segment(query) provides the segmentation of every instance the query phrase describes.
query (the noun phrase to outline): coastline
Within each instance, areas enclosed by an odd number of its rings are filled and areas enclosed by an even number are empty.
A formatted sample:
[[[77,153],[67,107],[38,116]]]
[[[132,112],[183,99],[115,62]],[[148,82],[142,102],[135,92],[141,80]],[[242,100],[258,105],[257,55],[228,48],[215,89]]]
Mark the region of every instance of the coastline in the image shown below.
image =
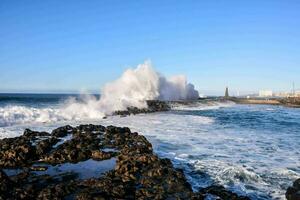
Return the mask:
[[[228,100],[238,104],[253,104],[272,105],[276,105],[289,107],[294,108],[300,108],[300,99],[298,99],[298,98],[294,100],[295,99],[284,98],[286,99],[276,98],[265,99],[259,98],[243,98],[230,97],[226,98],[221,98],[224,100]]]
[[[229,199],[245,200],[250,198],[227,191],[223,186],[215,185],[202,189],[196,192],[192,191],[191,186],[187,181],[182,170],[174,168],[170,160],[166,158],[159,158],[153,151],[152,146],[144,136],[132,132],[126,127],[91,125],[69,126],[69,125],[55,129],[50,133],[33,131],[26,129],[22,136],[0,140],[0,198],[5,199],[92,199],[96,198],[109,199],[178,199],[204,199],[210,196],[214,196],[224,200]],[[96,172],[92,171],[94,165],[105,170]],[[79,165],[79,171],[74,170],[74,166]],[[89,173],[89,177],[81,176]],[[52,170],[54,167],[61,170]]]
[[[65,122],[65,124],[72,124],[74,127],[68,126],[59,128],[51,133],[49,131],[55,127],[65,125],[63,124],[58,124],[44,130],[43,125],[35,126],[28,126],[33,130],[42,130],[47,131],[50,133],[26,130],[21,138],[29,138],[30,142],[33,146],[37,146],[40,141],[42,146],[44,144],[46,149],[50,146],[42,143],[51,143],[50,147],[53,149],[50,152],[58,150],[59,146],[67,142],[71,139],[76,139],[76,140],[62,148],[58,153],[53,156],[56,158],[48,158],[48,163],[42,162],[34,163],[32,166],[21,166],[21,171],[16,167],[6,167],[4,171],[0,173],[0,189],[4,185],[10,185],[12,180],[14,193],[17,190],[23,190],[24,186],[20,187],[19,181],[26,184],[25,188],[28,187],[40,187],[34,185],[28,184],[28,180],[35,180],[39,183],[43,183],[47,179],[51,179],[50,183],[53,187],[53,181],[59,184],[58,189],[65,190],[60,187],[70,187],[62,184],[56,179],[61,179],[69,181],[80,182],[92,179],[101,179],[101,181],[95,181],[94,184],[99,184],[104,179],[114,179],[115,175],[104,178],[103,174],[107,173],[111,170],[115,170],[114,167],[117,163],[120,150],[112,146],[102,146],[99,151],[94,152],[94,155],[88,151],[87,156],[85,150],[82,152],[77,150],[77,145],[84,145],[93,146],[91,142],[81,144],[81,140],[85,139],[86,133],[94,133],[90,136],[97,140],[103,137],[99,134],[96,138],[92,135],[101,129],[104,130],[108,127],[99,128],[103,126],[98,125],[98,128],[93,127],[95,125],[88,125],[92,128],[83,128],[87,125],[77,126],[79,124],[93,123],[95,124],[99,123],[108,126],[112,124],[123,127],[124,126],[129,126],[139,133],[145,133],[148,139],[147,127],[139,126],[143,128],[135,129],[131,122],[126,120],[125,116],[143,113],[162,112],[161,115],[172,114],[172,111],[164,113],[166,111],[172,110],[174,108],[183,106],[189,110],[189,106],[201,106],[203,103],[208,106],[226,106],[227,104],[234,105],[230,100],[217,98],[213,99],[200,99],[197,101],[172,101],[168,102],[160,101],[151,101],[154,106],[150,109],[144,109],[130,108],[122,114],[115,113],[116,116],[110,116],[120,120],[124,123],[109,123],[96,121],[86,122],[79,122],[75,123],[69,122]],[[222,186],[213,185],[212,187],[208,187],[209,185],[199,187],[195,187],[195,182],[191,181],[189,169],[183,168],[186,170],[184,175],[185,177],[185,181],[188,180],[192,187],[191,196],[181,199],[206,199],[204,198],[210,195],[215,196],[229,196],[231,197],[226,199],[248,198],[246,197],[233,197],[234,193],[227,190]],[[281,191],[281,199],[285,193],[287,199],[295,200],[288,197],[294,196],[295,187],[289,187],[293,189]],[[250,192],[243,192],[239,193],[239,191],[233,189],[225,183],[219,183],[229,188],[232,191],[237,191],[236,195],[247,194],[249,198],[254,199],[258,199]],[[65,171],[68,169],[75,173],[62,174],[58,176],[57,173],[47,177],[47,173],[54,173],[58,171]],[[17,136],[8,144],[4,144],[4,146],[11,146],[14,142],[18,144],[19,140]],[[166,156],[172,160],[173,164],[171,167],[175,169],[174,166],[182,168],[178,163],[171,158],[171,157]],[[94,198],[87,195],[80,198],[76,196],[76,199],[90,199]],[[28,175],[27,172],[39,175],[44,175],[44,177],[39,177]],[[75,153],[73,154],[66,153],[65,150],[68,152],[69,150],[75,148]],[[81,157],[78,161],[71,157],[75,155]],[[17,130],[21,134],[26,127],[23,126],[22,129]],[[286,184],[290,185],[296,179],[292,179]],[[60,154],[67,159],[64,161],[58,161],[62,158]],[[146,116],[144,115],[130,116],[135,119],[140,116]],[[113,185],[106,185],[105,188],[116,187]],[[83,132],[74,134],[72,130],[77,130],[77,132]],[[153,183],[148,189],[152,191]],[[91,186],[89,185],[84,185],[84,188],[88,188]],[[72,199],[74,199],[75,194],[71,193]],[[53,199],[50,197],[44,197],[43,199]],[[38,151],[42,152],[40,145]],[[88,193],[94,193],[88,189]],[[40,199],[42,198],[36,196],[34,198]],[[121,197],[124,199],[130,199],[126,197]],[[3,168],[0,164],[0,171]],[[152,150],[152,155],[157,155],[153,152]],[[209,165],[209,163],[204,163],[204,165]],[[152,114],[147,114],[147,116],[151,116]],[[0,147],[3,146],[0,141]],[[159,155],[164,157],[163,153]],[[11,160],[17,160],[15,157]],[[153,181],[157,183],[162,181]],[[7,198],[11,200],[16,198]],[[84,137],[78,141],[77,140],[82,137]],[[155,142],[149,138],[151,142]],[[20,153],[20,149],[16,152]],[[0,157],[2,157],[1,151],[0,153]],[[55,189],[52,189],[47,188],[52,191]],[[29,191],[31,193],[37,191]],[[70,199],[68,195],[66,199]],[[227,198],[219,198],[223,200]],[[14,151],[9,153],[14,154]],[[99,131],[105,133],[106,131]],[[127,146],[133,145],[131,143]],[[19,176],[15,173],[21,174]],[[201,184],[202,180],[198,183]],[[282,109],[279,106],[278,109]],[[119,126],[114,128],[120,128]],[[31,152],[35,152],[35,150],[31,151]],[[137,160],[137,157],[133,158]],[[26,173],[20,173],[25,171]],[[26,178],[22,177],[26,175]],[[111,191],[107,192],[111,194]],[[147,199],[153,199],[153,197]],[[59,197],[52,197],[57,198]],[[135,199],[137,198],[130,198]]]

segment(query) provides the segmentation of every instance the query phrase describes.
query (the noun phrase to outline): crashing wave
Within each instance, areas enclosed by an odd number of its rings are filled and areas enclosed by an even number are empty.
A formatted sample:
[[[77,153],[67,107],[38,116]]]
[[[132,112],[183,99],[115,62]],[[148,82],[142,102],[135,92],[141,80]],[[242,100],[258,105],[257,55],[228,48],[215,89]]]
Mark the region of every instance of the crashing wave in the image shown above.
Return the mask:
[[[69,99],[61,105],[57,107],[37,108],[15,105],[0,107],[0,126],[3,126],[22,123],[37,122],[48,122],[68,120],[100,119],[107,115],[111,115],[114,111],[125,110],[130,107],[143,108],[147,107],[146,100],[166,100],[170,101],[179,100],[191,100],[196,99],[200,96],[192,84],[188,83],[186,77],[182,75],[167,78],[155,71],[149,61],[146,61],[145,63],[138,65],[136,69],[129,69],[124,72],[120,78],[112,82],[106,84],[101,91],[101,98],[98,98],[92,95],[82,95],[79,101],[74,98]]]

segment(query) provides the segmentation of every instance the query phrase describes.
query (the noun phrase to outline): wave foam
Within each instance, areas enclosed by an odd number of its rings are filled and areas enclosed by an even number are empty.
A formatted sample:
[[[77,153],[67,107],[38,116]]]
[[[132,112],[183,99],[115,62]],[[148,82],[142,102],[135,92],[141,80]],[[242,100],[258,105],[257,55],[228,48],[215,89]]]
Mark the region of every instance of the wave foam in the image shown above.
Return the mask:
[[[130,69],[126,70],[120,78],[110,83],[107,83],[102,90],[101,95],[101,99],[97,102],[92,102],[98,107],[106,114],[110,114],[114,111],[119,110],[124,110],[130,107],[134,107],[143,108],[147,107],[146,100],[188,100],[197,99],[199,96],[198,91],[195,90],[193,85],[187,82],[186,77],[182,75],[174,76],[168,79],[157,72],[153,69],[151,64],[148,60],[145,63],[138,65],[136,69]]]
[[[172,104],[174,110],[189,110],[193,111],[202,110],[213,110],[226,107],[230,107],[234,105],[235,105],[235,103],[231,101],[222,102],[216,101],[211,101],[207,102],[192,102],[188,104],[182,105],[184,104],[176,103]]]
[[[198,91],[194,90],[194,85],[187,83],[186,77],[182,75],[174,76],[168,79],[154,70],[150,62],[146,61],[145,63],[138,65],[136,69],[129,69],[124,72],[120,78],[112,82],[106,84],[101,91],[101,98],[99,99],[93,96],[84,95],[81,102],[79,102],[74,99],[70,99],[65,105],[61,112],[68,118],[89,118],[94,119],[101,118],[106,115],[109,115],[118,110],[125,110],[129,107],[146,108],[147,106],[146,100],[190,100],[197,99],[199,96]]]
[[[90,95],[82,95],[79,101],[74,98],[68,99],[63,105],[53,108],[37,108],[21,106],[10,106],[0,107],[0,126],[4,126],[23,123],[36,122],[52,122],[64,120],[75,120],[96,119],[100,119],[107,115],[109,115],[118,110],[125,110],[129,107],[146,108],[147,106],[146,100],[184,100],[197,99],[199,96],[198,91],[195,90],[193,85],[187,82],[186,77],[182,75],[172,77],[168,79],[154,70],[150,62],[146,61],[145,63],[138,65],[136,69],[129,69],[124,72],[120,78],[112,82],[106,84],[102,90],[100,99]]]
[[[36,108],[21,106],[6,106],[1,108],[0,109],[0,126],[5,126],[15,124],[25,123],[36,122],[41,122],[58,121],[60,117],[59,112],[58,110],[49,108]]]

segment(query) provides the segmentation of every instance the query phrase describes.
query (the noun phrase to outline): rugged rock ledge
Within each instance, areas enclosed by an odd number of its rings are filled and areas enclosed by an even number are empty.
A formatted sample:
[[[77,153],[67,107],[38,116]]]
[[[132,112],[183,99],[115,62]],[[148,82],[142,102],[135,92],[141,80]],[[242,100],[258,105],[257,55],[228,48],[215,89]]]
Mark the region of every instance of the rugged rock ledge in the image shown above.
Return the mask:
[[[225,98],[225,100],[229,100],[234,102],[238,104],[253,104],[272,105],[276,105],[285,106],[289,107],[300,108],[300,97],[278,98],[274,97],[270,98],[249,98],[251,99],[246,98],[228,97],[229,98]]]
[[[152,146],[145,137],[136,133],[132,133],[129,128],[123,128],[111,126],[106,127],[99,125],[81,125],[76,127],[66,126],[55,129],[52,133],[31,131],[27,128],[22,136],[14,138],[9,138],[0,140],[0,199],[76,199],[80,200],[87,199],[204,199],[208,196],[220,197],[219,199],[229,200],[250,199],[246,197],[240,197],[221,186],[213,186],[203,189],[196,193],[192,191],[190,184],[187,182],[182,170],[175,169],[169,159],[162,159],[153,153]],[[112,158],[116,160],[115,164],[112,169],[101,175],[95,173],[93,177],[84,179],[80,178],[75,172],[69,171],[64,171],[60,173],[48,173],[51,167],[56,166],[63,166],[72,163],[81,163],[90,160],[94,162],[100,163]]]
[[[157,112],[169,111],[170,110],[170,106],[169,106],[168,102],[164,101],[154,100],[148,100],[147,102],[146,100],[147,106],[147,108],[142,108],[142,109],[135,107],[128,107],[127,110],[123,111],[116,111],[115,110],[114,115],[119,115],[124,116],[132,114],[148,113]]]
[[[293,186],[292,186],[287,189],[286,196],[287,200],[300,200],[300,178],[296,180],[293,184]]]

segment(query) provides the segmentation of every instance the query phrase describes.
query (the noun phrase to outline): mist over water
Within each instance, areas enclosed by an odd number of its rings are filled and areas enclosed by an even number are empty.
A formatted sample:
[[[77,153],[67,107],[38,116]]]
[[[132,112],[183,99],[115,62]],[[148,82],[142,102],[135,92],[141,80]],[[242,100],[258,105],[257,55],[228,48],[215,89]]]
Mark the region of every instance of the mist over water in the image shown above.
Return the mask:
[[[120,78],[112,82],[105,85],[101,93],[101,98],[99,103],[103,111],[108,114],[116,110],[124,110],[128,107],[135,107],[142,108],[146,107],[146,100],[188,100],[197,99],[199,96],[198,91],[194,90],[194,85],[187,83],[186,77],[182,75],[174,76],[168,79],[154,70],[151,65],[150,61],[146,61],[145,63],[138,65],[136,69],[130,69],[126,70]]]
[[[90,118],[94,119],[109,115],[118,110],[126,110],[128,107],[147,108],[146,100],[191,100],[196,99],[200,96],[192,84],[188,83],[186,77],[183,75],[174,76],[168,79],[154,70],[150,61],[145,61],[145,63],[139,65],[134,69],[128,69],[122,74],[120,78],[112,82],[106,83],[101,92],[101,98],[97,99],[96,97],[89,95],[84,95],[81,102],[79,102],[74,99],[70,99],[66,104],[62,112],[68,115],[67,117],[76,118]]]
[[[152,66],[150,61],[145,61],[144,63],[139,65],[134,69],[128,69],[116,80],[105,84],[101,91],[101,97],[97,97],[93,95],[87,95],[83,94],[79,97],[71,97],[57,105],[43,108],[31,106],[26,106],[17,104],[0,107],[0,126],[32,122],[52,122],[66,120],[100,119],[107,115],[111,115],[114,111],[121,110],[126,110],[128,107],[147,108],[146,100],[191,100],[196,99],[200,96],[192,84],[187,82],[187,78],[183,75],[180,75],[167,78],[155,71]]]

